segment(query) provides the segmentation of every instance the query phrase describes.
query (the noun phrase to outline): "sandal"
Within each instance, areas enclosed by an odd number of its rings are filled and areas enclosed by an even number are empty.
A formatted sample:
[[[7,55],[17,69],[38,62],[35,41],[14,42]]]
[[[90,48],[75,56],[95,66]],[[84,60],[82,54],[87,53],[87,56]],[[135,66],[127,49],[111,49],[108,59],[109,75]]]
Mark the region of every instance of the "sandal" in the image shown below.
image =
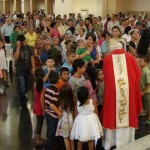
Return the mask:
[[[35,147],[37,148],[41,147],[39,148],[44,147],[45,147],[45,141],[41,140],[40,141],[36,141],[35,143]]]

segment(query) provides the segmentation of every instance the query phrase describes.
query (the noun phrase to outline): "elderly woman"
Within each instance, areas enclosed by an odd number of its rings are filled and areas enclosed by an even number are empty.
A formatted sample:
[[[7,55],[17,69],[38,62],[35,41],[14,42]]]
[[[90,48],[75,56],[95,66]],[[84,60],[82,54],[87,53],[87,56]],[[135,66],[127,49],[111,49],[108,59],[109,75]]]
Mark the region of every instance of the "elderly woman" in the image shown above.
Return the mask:
[[[25,34],[26,42],[29,46],[34,47],[36,42],[37,37],[35,32],[34,31],[33,27],[31,25],[29,28],[28,26],[28,31],[26,35]]]
[[[63,51],[62,46],[61,48],[59,37],[55,36],[53,39],[53,42],[51,46],[51,50],[49,52],[49,56],[50,54],[53,58],[54,57],[55,62],[56,66],[56,67],[60,67],[64,61],[63,56],[63,52],[62,54]]]

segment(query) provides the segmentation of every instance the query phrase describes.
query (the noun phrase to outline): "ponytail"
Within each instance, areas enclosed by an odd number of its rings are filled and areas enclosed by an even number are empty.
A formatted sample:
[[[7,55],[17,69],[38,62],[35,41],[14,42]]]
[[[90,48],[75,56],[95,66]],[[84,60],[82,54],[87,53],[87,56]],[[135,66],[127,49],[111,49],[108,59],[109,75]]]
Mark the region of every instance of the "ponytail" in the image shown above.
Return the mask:
[[[35,81],[36,85],[36,90],[40,93],[42,91],[43,87],[43,82],[44,72],[42,68],[37,68],[35,72],[35,77],[36,77]]]
[[[42,91],[43,87],[43,78],[39,76],[36,78],[36,83],[35,81],[36,85],[36,90],[40,93]]]

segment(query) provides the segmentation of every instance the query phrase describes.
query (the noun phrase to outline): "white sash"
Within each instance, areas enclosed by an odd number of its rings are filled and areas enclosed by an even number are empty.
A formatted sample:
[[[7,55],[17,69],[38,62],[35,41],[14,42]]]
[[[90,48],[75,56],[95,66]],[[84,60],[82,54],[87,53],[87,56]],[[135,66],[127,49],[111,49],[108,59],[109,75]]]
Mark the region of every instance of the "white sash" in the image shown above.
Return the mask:
[[[117,55],[112,55],[113,65],[115,81],[116,93],[116,128],[130,127],[129,126],[129,90],[128,75],[127,70],[126,59],[125,54],[119,54]]]

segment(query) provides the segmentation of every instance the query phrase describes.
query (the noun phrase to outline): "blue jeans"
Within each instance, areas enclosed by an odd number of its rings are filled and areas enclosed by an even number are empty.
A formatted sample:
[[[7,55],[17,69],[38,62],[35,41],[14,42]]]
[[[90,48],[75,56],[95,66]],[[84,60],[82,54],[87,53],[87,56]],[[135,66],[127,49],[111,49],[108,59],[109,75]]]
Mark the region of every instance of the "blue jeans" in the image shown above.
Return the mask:
[[[47,138],[45,148],[45,150],[54,150],[54,146],[55,142],[54,144],[56,129],[57,129],[58,119],[56,118],[51,117],[50,115],[46,113],[45,115],[47,124]]]
[[[18,84],[20,99],[20,104],[21,106],[25,106],[27,103],[27,97],[25,95],[27,92],[29,84],[30,74],[31,76],[30,72],[16,72],[16,75]]]

